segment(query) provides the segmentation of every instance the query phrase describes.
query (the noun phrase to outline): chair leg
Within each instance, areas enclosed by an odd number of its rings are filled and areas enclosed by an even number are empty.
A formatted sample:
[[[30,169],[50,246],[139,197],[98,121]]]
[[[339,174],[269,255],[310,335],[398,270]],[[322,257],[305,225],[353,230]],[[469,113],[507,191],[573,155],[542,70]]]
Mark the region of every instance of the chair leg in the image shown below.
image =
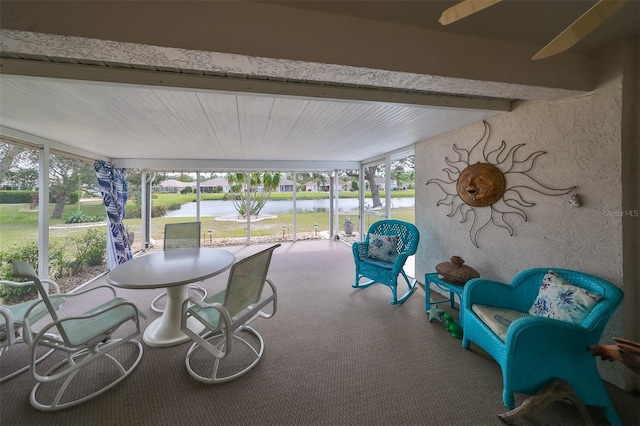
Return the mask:
[[[221,358],[215,357],[204,349],[200,343],[193,343],[189,349],[185,360],[188,373],[194,378],[205,383],[221,383],[233,380],[247,373],[261,360],[265,347],[263,338],[256,330],[246,325],[241,331],[234,334],[233,339],[233,352],[244,351],[241,358],[252,361],[248,363],[241,363],[232,367],[222,364],[227,354],[231,352],[225,347],[225,335],[221,332],[209,332],[201,337],[206,341],[201,344],[210,344],[225,354]],[[246,338],[238,334],[246,331]],[[211,361],[209,366],[204,365]]]
[[[35,366],[32,364],[32,370],[37,382],[31,391],[30,400],[32,406],[38,410],[47,411],[54,411],[77,405],[101,394],[116,385],[129,375],[139,363],[143,354],[143,347],[141,343],[135,340],[129,340],[115,339],[99,345],[94,349],[84,349],[74,354],[66,354],[65,358],[54,365],[42,375],[35,373]],[[73,392],[75,399],[69,400],[65,399],[66,393],[70,388],[76,375],[85,364],[86,358],[91,360],[87,362],[93,362],[102,357],[111,365],[115,367],[113,371],[117,372],[116,378],[99,389],[85,394],[75,395],[79,387],[75,387]],[[134,350],[137,351],[137,357],[127,368],[109,352],[114,349],[125,344],[131,344],[135,346]],[[54,396],[49,395],[44,402],[39,392],[42,388],[44,396],[50,394],[53,389],[44,389],[47,385],[58,388]],[[69,370],[69,373],[64,373],[64,370]]]
[[[397,295],[397,286],[391,286],[393,294],[393,299],[391,305],[401,304],[409,298],[413,293],[416,289],[417,280],[413,279],[413,280],[409,279],[409,278],[404,271],[401,271],[401,275],[402,275],[409,288],[407,292],[402,296],[398,300]]]
[[[359,282],[361,278],[365,277],[359,274],[356,274],[356,278],[355,282],[352,286],[352,288],[365,288],[371,285],[376,283],[376,281],[372,280],[367,281],[363,283]]]
[[[503,402],[506,408],[510,409],[511,410],[515,408],[515,401],[513,393],[511,391],[507,390],[507,387],[503,385],[504,386],[503,393]]]
[[[15,377],[26,371],[31,367],[28,363],[27,364],[15,371],[4,376],[0,378],[0,384]],[[27,344],[21,337],[20,340],[15,342],[12,346],[0,348],[0,359],[4,353],[8,352],[10,348],[15,348],[17,344],[24,344],[28,348]],[[35,363],[38,364],[54,352],[54,349],[49,349],[43,353],[40,357],[35,360]]]
[[[623,424],[616,411],[614,407],[610,405],[604,407],[604,413],[606,418],[610,424],[610,425],[614,426],[618,426]]]

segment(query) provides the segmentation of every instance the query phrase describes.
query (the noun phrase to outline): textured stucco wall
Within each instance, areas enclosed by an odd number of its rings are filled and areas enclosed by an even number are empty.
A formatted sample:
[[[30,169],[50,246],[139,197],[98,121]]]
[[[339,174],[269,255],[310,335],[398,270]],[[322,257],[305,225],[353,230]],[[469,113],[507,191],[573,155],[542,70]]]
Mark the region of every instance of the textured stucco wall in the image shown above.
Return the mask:
[[[553,102],[529,101],[517,103],[512,111],[488,120],[491,132],[487,142],[487,152],[494,150],[504,141],[508,149],[522,143],[515,157],[519,162],[536,151],[548,152],[536,160],[529,174],[542,184],[555,188],[577,187],[576,191],[582,198],[583,206],[576,208],[568,205],[568,195],[550,196],[522,189],[523,198],[536,204],[523,209],[528,217],[526,222],[518,216],[510,214],[506,221],[514,228],[514,236],[491,223],[478,233],[479,249],[470,240],[472,217],[460,224],[460,216],[448,217],[449,207],[435,204],[444,197],[444,192],[436,185],[425,183],[433,178],[447,179],[445,158],[457,159],[452,145],[470,150],[481,137],[484,129],[481,122],[416,144],[416,222],[421,234],[421,243],[416,258],[416,273],[419,278],[432,271],[437,263],[448,260],[451,255],[460,255],[484,277],[508,282],[521,270],[533,267],[560,267],[579,270],[599,276],[623,287],[622,240],[621,114],[622,94],[622,73],[608,72],[595,90],[587,95]],[[609,322],[603,341],[611,343],[611,336],[622,336],[622,308]],[[623,387],[621,366],[601,363],[603,378]],[[511,185],[507,176],[507,189]]]

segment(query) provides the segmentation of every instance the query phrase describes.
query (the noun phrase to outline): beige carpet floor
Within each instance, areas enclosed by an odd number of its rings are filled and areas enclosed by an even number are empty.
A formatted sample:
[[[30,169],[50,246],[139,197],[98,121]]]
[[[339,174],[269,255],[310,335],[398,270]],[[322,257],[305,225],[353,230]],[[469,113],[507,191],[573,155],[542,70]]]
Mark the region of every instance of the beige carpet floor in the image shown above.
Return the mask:
[[[337,241],[303,241],[285,244],[275,252],[269,275],[279,289],[278,312],[272,320],[258,320],[254,324],[266,341],[265,357],[251,372],[239,379],[223,385],[206,385],[193,380],[185,369],[186,344],[168,348],[145,347],[143,360],[133,374],[106,393],[79,406],[54,413],[39,412],[29,405],[29,394],[34,382],[28,372],[0,385],[0,425],[25,425],[501,425],[498,415],[507,411],[501,402],[502,380],[499,366],[476,346],[464,351],[459,340],[452,337],[439,322],[429,322],[424,310],[424,290],[418,290],[402,305],[390,306],[391,292],[386,286],[377,285],[364,289],[352,289],[354,273],[350,247]],[[557,402],[517,423],[523,425],[578,425],[584,423],[577,410],[567,403]],[[629,425],[640,424],[639,397],[608,384],[607,388],[623,422]],[[148,305],[158,291],[119,290],[119,294],[134,301],[147,316],[144,326],[159,316]],[[264,245],[225,247],[240,258],[259,251]],[[4,368],[24,360],[26,355],[16,348],[3,360]],[[209,291],[225,288],[226,274],[204,282]],[[596,424],[607,424],[599,409],[590,406],[589,410]],[[526,396],[517,394],[516,403],[520,404]],[[90,285],[104,284],[103,277]],[[455,316],[458,312],[442,305]]]

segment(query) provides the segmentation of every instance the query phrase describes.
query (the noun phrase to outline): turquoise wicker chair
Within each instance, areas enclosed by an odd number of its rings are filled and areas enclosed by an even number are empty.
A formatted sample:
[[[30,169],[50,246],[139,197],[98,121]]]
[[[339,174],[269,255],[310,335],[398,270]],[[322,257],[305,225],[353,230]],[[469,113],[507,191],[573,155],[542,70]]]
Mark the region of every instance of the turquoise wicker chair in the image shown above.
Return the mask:
[[[484,349],[501,367],[503,378],[503,402],[508,409],[515,409],[513,392],[534,395],[546,384],[555,379],[566,381],[583,404],[602,407],[609,422],[614,425],[622,424],[611,402],[598,372],[596,359],[587,348],[598,343],[607,322],[622,300],[623,293],[617,286],[596,277],[583,273],[569,270],[552,268],[537,268],[520,272],[509,285],[480,278],[472,279],[465,285],[462,301],[461,315],[464,333],[462,344],[465,349],[469,349],[471,341]],[[536,300],[544,277],[550,269],[570,284],[602,296],[580,324],[547,317],[529,315],[528,311]],[[490,329],[477,312],[481,306],[503,309],[514,314],[512,323],[505,322],[506,334],[501,338]]]
[[[369,227],[365,241],[353,243],[352,248],[356,270],[356,278],[352,288],[364,288],[376,283],[384,284],[392,289],[392,305],[400,304],[409,298],[416,288],[416,280],[408,277],[403,269],[405,263],[408,257],[415,254],[419,241],[419,232],[413,224],[402,221],[389,219],[376,222]],[[391,237],[392,247],[388,247],[387,256],[374,256],[375,240],[379,239],[378,236]],[[408,286],[408,291],[398,299],[397,292],[397,282],[400,274]],[[370,280],[360,284],[361,278],[366,278]]]

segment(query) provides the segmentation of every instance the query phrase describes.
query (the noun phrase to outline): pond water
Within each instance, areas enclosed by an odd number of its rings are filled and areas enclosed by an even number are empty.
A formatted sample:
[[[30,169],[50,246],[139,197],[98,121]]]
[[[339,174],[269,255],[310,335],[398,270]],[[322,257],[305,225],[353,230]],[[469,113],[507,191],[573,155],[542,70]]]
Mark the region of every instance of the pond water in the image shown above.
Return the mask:
[[[200,203],[200,208],[201,216],[225,216],[238,214],[232,201],[220,200],[207,200]],[[292,200],[269,200],[262,209],[260,213],[272,215],[291,212],[293,209],[293,204]],[[296,207],[298,211],[329,211],[330,199],[318,199],[314,200],[297,200]],[[196,217],[196,202],[182,204],[181,209],[168,211],[166,216],[171,217]],[[352,212],[358,209],[359,199],[338,199],[338,211]],[[407,207],[413,207],[415,204],[415,199],[411,197],[404,197],[400,198],[392,198],[392,208]],[[372,205],[371,199],[365,199],[365,205]]]

